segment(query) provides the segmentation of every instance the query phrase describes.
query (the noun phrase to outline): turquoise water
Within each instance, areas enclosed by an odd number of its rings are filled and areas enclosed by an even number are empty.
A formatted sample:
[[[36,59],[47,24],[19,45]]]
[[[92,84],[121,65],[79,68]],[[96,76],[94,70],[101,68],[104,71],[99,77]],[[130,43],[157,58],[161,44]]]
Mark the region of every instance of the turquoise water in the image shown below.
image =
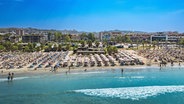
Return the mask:
[[[184,100],[184,67],[174,66],[176,67],[166,67],[161,70],[157,67],[151,67],[133,68],[125,69],[122,74],[120,69],[110,70],[95,70],[91,72],[75,72],[68,74],[54,74],[54,73],[42,75],[26,76],[17,76],[13,82],[7,82],[5,78],[0,78],[0,104],[75,104],[73,103],[80,104],[183,104]]]

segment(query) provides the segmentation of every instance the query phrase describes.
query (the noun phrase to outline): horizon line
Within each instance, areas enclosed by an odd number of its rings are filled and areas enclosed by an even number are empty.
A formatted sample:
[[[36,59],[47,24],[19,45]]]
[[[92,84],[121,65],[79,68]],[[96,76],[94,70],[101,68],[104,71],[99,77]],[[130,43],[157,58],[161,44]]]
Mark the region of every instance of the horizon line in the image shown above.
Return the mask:
[[[8,27],[0,27],[0,29],[13,28],[24,29],[29,28],[43,30],[48,30],[63,31],[65,30],[70,31],[85,32],[99,32],[114,31],[124,31],[139,32],[151,33],[158,32],[173,32],[184,33],[184,31],[182,32],[183,31],[171,30],[156,31],[146,31],[138,30],[130,29],[132,30],[124,29],[126,30],[118,29],[108,29],[110,30],[106,29],[108,30],[93,31],[89,31],[77,29],[65,29],[67,28],[63,29],[59,29],[49,28],[45,28],[31,27],[27,26],[29,27],[20,27],[16,26],[18,27],[10,26],[6,26]]]

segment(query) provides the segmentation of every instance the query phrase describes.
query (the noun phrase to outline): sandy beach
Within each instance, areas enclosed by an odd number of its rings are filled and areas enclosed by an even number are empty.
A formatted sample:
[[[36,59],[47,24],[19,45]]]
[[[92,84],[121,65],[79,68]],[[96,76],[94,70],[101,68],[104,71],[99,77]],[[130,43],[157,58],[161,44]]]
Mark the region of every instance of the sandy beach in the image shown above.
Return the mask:
[[[7,60],[7,57],[6,60],[2,56],[1,60],[4,66],[5,67],[11,67],[13,66],[14,68],[4,68],[0,69],[0,77],[7,77],[8,73],[15,73],[15,77],[17,75],[25,75],[29,74],[29,75],[33,74],[62,73],[69,74],[67,73],[89,71],[100,70],[123,69],[135,68],[153,66],[160,67],[160,61],[155,62],[154,59],[158,57],[154,56],[154,58],[146,58],[145,54],[149,54],[149,52],[144,51],[144,55],[139,55],[140,53],[139,51],[129,50],[118,50],[120,51],[116,54],[111,56],[112,55],[107,55],[99,54],[101,55],[96,54],[92,55],[93,54],[87,55],[82,55],[72,54],[74,53],[70,51],[68,52],[61,52],[41,53],[24,53],[23,55],[19,54],[14,56],[9,55]],[[174,66],[178,66],[180,64],[182,67],[183,63],[178,61],[174,61]],[[168,62],[167,66],[170,66],[171,64],[172,63]],[[138,64],[141,60],[144,64]],[[14,64],[9,64],[9,63],[13,63]],[[21,66],[22,68],[18,67]]]

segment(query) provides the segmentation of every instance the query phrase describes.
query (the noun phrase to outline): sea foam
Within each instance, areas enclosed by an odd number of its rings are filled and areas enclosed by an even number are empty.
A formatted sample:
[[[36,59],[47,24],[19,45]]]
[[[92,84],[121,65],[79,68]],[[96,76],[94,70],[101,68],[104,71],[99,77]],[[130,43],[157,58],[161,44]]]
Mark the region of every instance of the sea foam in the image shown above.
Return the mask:
[[[161,94],[177,92],[184,92],[184,85],[180,85],[182,86],[150,86],[138,87],[134,87],[118,88],[112,88],[96,89],[89,89],[75,90],[75,92],[80,93],[85,93],[83,94],[91,96],[108,97],[114,98],[117,97],[115,98],[128,99],[137,100],[142,99],[146,99],[147,97],[156,96]]]
[[[80,72],[70,73],[73,74],[98,74],[105,73],[105,71],[95,71],[93,72]]]

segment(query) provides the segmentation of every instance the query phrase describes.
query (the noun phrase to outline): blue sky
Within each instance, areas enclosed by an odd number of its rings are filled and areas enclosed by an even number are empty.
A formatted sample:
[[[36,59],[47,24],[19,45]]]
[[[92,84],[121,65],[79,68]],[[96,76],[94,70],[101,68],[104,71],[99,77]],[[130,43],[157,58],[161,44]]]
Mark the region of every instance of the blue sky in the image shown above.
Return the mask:
[[[46,29],[61,29],[59,30],[68,29],[75,29],[81,31],[100,31],[117,29],[122,30],[147,31],[145,32],[166,31],[175,31],[184,32],[184,0],[0,0],[0,27],[32,27]]]

